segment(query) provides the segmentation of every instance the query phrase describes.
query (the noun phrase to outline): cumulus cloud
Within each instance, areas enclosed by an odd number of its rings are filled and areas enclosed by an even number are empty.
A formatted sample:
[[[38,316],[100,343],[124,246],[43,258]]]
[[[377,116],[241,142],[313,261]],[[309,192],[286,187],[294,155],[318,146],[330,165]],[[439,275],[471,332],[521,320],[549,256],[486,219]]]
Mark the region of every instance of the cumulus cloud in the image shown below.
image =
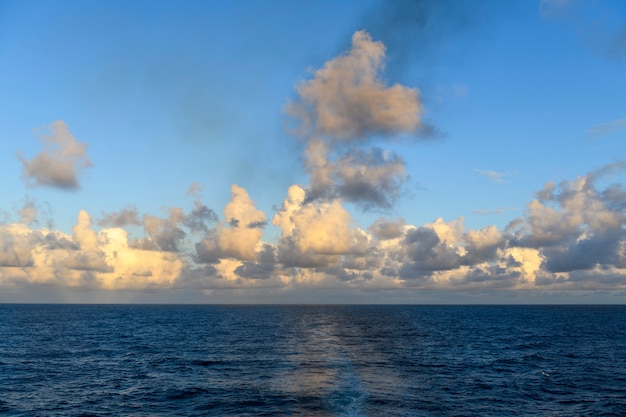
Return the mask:
[[[51,133],[42,137],[43,150],[31,160],[26,159],[19,153],[18,157],[23,166],[23,177],[30,186],[48,186],[63,189],[79,189],[79,177],[83,170],[93,166],[87,155],[87,144],[78,142],[70,132],[68,127],[64,121],[58,119],[49,128]]]
[[[404,219],[389,220],[382,218],[380,218],[373,223],[373,224],[369,226],[368,231],[370,231],[375,238],[382,241],[383,240],[394,239],[399,237],[403,234],[406,224]]]
[[[339,263],[339,255],[350,252],[352,240],[350,225],[350,215],[341,205],[337,199],[330,203],[305,201],[305,191],[302,187],[294,185],[289,188],[288,195],[281,207],[272,220],[273,224],[281,229],[279,257],[282,263],[289,266],[323,266]]]
[[[165,251],[174,252],[179,252],[184,249],[181,245],[185,244],[188,233],[185,229],[187,229],[191,232],[207,232],[210,230],[209,225],[217,221],[217,216],[214,211],[210,209],[198,201],[195,201],[193,210],[189,213],[185,213],[184,210],[178,207],[173,207],[169,209],[167,217],[163,218],[147,214],[143,216],[143,222],[144,230],[148,237],[138,242],[139,246],[149,249],[155,247]]]
[[[357,203],[366,209],[376,207],[389,208],[398,197],[400,188],[406,179],[404,161],[398,155],[380,148],[364,149],[367,144],[409,134],[415,137],[420,127],[423,110],[417,89],[394,84],[389,86],[381,79],[385,58],[385,46],[380,42],[373,41],[370,35],[363,30],[353,34],[351,50],[325,63],[323,67],[314,72],[312,79],[302,82],[297,88],[298,98],[287,105],[285,110],[298,124],[296,132],[307,144],[304,156],[304,164],[311,177],[308,200],[340,198]]]
[[[366,31],[357,31],[352,38],[352,47],[349,52],[327,62],[322,69],[315,71],[313,79],[301,83],[297,88],[300,101],[289,103],[286,111],[300,120],[301,135],[321,135],[332,141],[345,141],[362,140],[376,134],[395,134],[415,131],[419,126],[422,109],[417,90],[396,84],[388,87],[379,76],[384,66],[385,46],[380,42],[374,42]]]
[[[30,248],[38,243],[41,239],[40,235],[30,233],[30,229],[26,225],[18,224],[13,224],[0,227],[0,267],[15,267],[20,268],[32,265],[33,259]]]
[[[148,251],[130,247],[126,231],[120,228],[103,229],[97,232],[91,228],[91,216],[85,211],[80,211],[71,235],[47,229],[35,230],[20,224],[5,225],[0,228],[0,283],[50,284],[71,287],[88,287],[108,289],[135,289],[168,288],[176,281],[182,271],[183,261],[176,255],[158,251]]]
[[[172,252],[179,252],[184,249],[180,246],[186,243],[185,239],[189,233],[202,232],[207,233],[211,224],[217,222],[217,214],[199,201],[195,200],[193,209],[187,213],[181,208],[173,207],[168,210],[165,217],[161,217],[148,214],[141,215],[135,206],[130,206],[115,212],[102,213],[97,223],[99,226],[110,227],[143,226],[146,237],[133,242],[134,246],[152,250],[157,249]]]
[[[258,208],[246,189],[234,184],[221,218],[200,201],[203,187],[194,182],[186,193],[195,199],[190,210],[172,206],[159,215],[139,213],[134,205],[101,215],[94,225],[91,214],[81,209],[70,234],[38,226],[39,209],[34,200],[28,199],[17,213],[21,222],[0,225],[0,285],[41,284],[83,288],[153,290],[178,288],[211,291],[281,288],[291,291],[310,289],[403,290],[434,289],[569,289],[626,288],[626,191],[620,183],[605,185],[611,175],[620,174],[626,167],[626,161],[612,163],[571,181],[548,182],[525,207],[524,213],[500,231],[495,225],[468,231],[462,218],[450,220],[439,218],[422,225],[412,225],[402,218],[380,218],[362,229],[344,206],[352,202],[365,209],[391,207],[400,194],[406,175],[403,158],[379,145],[392,137],[415,134],[422,125],[418,90],[398,85],[389,86],[381,79],[386,48],[363,31],[354,33],[351,50],[328,62],[298,87],[298,98],[285,109],[299,122],[298,131],[306,145],[303,159],[310,176],[310,184],[292,186],[270,220],[280,233],[274,242],[262,239],[269,218]],[[34,182],[71,188],[78,184],[76,175],[88,162],[85,145],[78,144],[62,122],[56,124],[43,152],[31,161],[21,160],[26,168],[47,175],[29,174]],[[505,174],[492,171],[478,172],[500,182]],[[131,238],[125,228],[133,225],[143,235]]]
[[[626,162],[616,162],[569,182],[565,181],[559,184],[547,183],[534,200],[529,203],[524,218],[512,222],[509,226],[509,231],[512,235],[511,242],[519,246],[537,249],[544,259],[542,266],[549,273],[569,272],[580,270],[589,270],[597,267],[612,268],[622,268],[624,263],[623,247],[626,237],[624,230],[625,221],[626,193],[620,185],[615,184],[603,190],[598,189],[597,182],[613,172],[626,168]]]
[[[281,231],[276,243],[263,241],[263,226],[266,222],[265,214],[257,208],[245,189],[233,184],[231,201],[224,208],[222,221],[198,234],[192,232],[191,212],[172,207],[164,218],[142,215],[145,237],[132,241],[121,226],[94,230],[91,215],[81,210],[71,234],[43,228],[36,230],[24,224],[0,225],[0,284],[28,283],[90,288],[148,290],[175,288],[193,288],[218,291],[275,288],[293,289],[398,290],[437,289],[441,290],[558,289],[605,289],[626,288],[626,192],[620,183],[602,186],[611,175],[619,174],[626,166],[625,162],[615,162],[573,180],[546,184],[528,204],[523,214],[502,230],[490,225],[479,230],[466,228],[463,218],[447,221],[441,218],[420,226],[409,224],[403,219],[379,218],[364,230],[359,227],[338,199],[307,201],[305,187],[296,185],[290,187],[287,196],[272,218],[272,224]],[[214,216],[197,215],[205,220]]]
[[[185,223],[186,217],[184,211],[180,208],[176,207],[172,207],[169,212],[167,217],[162,218],[152,215],[144,215],[143,223],[145,231],[149,238],[142,241],[142,247],[149,249],[158,248],[165,251],[172,252],[179,252],[187,234],[180,226]]]
[[[231,186],[231,200],[226,206],[223,213],[226,221],[219,225],[216,230],[210,230],[202,240],[196,244],[196,259],[201,262],[216,262],[221,258],[231,258],[251,261],[257,258],[257,247],[263,234],[262,228],[265,224],[266,220],[265,214],[256,208],[253,201],[245,189],[236,185]]]

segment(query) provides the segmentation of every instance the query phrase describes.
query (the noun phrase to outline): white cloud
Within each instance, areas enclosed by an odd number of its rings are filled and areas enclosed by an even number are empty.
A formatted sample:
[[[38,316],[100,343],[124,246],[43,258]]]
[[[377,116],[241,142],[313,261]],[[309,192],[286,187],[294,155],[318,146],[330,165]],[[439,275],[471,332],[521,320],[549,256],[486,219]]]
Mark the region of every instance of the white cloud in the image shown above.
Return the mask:
[[[263,228],[266,222],[265,214],[256,208],[253,201],[245,189],[236,185],[231,186],[231,200],[224,209],[225,222],[218,226],[217,230],[210,230],[201,242],[196,245],[196,259],[202,262],[216,262],[220,259],[229,258],[240,260],[254,260],[258,257],[257,249],[263,234]]]
[[[83,287],[109,289],[157,289],[169,288],[180,275],[183,265],[182,259],[178,255],[157,251],[150,251],[133,248],[128,245],[127,231],[119,228],[103,229],[98,232],[91,229],[91,217],[86,211],[80,211],[72,236],[46,229],[34,230],[24,225],[15,224],[3,226],[0,230],[0,240],[4,249],[0,252],[0,283],[23,284],[49,284],[64,287]]]

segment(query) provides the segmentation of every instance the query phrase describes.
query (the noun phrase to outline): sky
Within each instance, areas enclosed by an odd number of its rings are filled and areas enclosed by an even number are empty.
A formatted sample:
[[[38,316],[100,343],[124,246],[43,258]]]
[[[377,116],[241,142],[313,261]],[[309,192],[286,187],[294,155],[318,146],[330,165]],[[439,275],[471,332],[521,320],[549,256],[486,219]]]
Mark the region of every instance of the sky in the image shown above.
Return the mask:
[[[625,303],[626,293],[626,3],[618,0],[496,0],[282,1],[0,1],[0,302],[99,303],[480,303]]]

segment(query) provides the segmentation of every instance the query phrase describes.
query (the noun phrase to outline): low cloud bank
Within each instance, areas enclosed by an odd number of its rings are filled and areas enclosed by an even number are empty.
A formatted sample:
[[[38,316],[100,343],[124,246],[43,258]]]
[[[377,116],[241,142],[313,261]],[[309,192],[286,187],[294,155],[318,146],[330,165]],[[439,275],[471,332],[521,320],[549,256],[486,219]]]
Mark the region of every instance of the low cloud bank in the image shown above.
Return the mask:
[[[202,202],[203,185],[191,184],[186,193],[195,199],[191,210],[171,206],[162,216],[141,213],[132,205],[113,213],[103,213],[94,221],[91,214],[80,210],[71,234],[40,226],[38,205],[30,198],[16,214],[20,221],[0,224],[0,287],[13,289],[35,285],[93,289],[156,291],[181,288],[201,291],[283,289],[287,294],[299,289],[322,290],[509,290],[530,289],[553,290],[626,290],[626,191],[620,183],[605,185],[610,175],[624,171],[626,161],[615,162],[571,181],[546,184],[527,205],[523,215],[510,222],[502,231],[493,225],[479,230],[466,230],[463,218],[447,220],[439,218],[422,225],[409,225],[405,219],[381,217],[369,226],[360,227],[344,206],[351,202],[365,210],[388,210],[399,196],[407,176],[403,159],[384,147],[394,140],[416,140],[421,125],[422,106],[417,89],[384,82],[380,75],[384,68],[385,46],[373,40],[365,30],[354,33],[351,48],[313,73],[312,78],[299,84],[296,98],[285,107],[296,123],[296,136],[306,144],[303,163],[310,176],[310,184],[293,184],[272,217],[257,208],[251,192],[237,185],[231,185],[231,199],[219,215]],[[51,126],[52,134],[44,138],[44,150],[30,161],[21,157],[25,178],[33,184],[70,189],[78,188],[78,174],[92,164],[86,154],[87,145],[78,143],[61,120]],[[270,224],[280,232],[275,241],[263,241],[264,229]],[[481,172],[498,181],[504,174]],[[140,236],[132,236],[127,229],[143,231]]]

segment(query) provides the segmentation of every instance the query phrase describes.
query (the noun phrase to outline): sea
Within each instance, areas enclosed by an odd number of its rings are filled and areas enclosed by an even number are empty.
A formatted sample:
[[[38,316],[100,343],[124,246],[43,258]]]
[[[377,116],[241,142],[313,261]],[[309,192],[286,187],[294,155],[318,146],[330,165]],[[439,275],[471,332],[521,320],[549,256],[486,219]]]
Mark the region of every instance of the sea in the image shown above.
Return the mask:
[[[534,306],[316,305],[44,305],[0,304],[0,416],[626,416],[626,306],[554,305]]]

